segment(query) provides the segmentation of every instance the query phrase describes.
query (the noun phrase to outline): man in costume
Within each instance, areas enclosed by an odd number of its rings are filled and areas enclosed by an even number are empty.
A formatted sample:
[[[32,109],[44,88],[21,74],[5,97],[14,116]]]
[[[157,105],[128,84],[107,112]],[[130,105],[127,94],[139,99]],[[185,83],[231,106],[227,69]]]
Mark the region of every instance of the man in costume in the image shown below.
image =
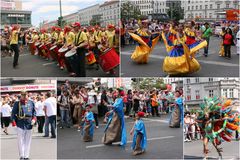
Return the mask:
[[[135,123],[133,127],[130,132],[131,136],[134,133],[132,145],[133,153],[133,155],[138,155],[144,153],[146,149],[147,145],[147,137],[144,123],[142,119],[140,118],[144,117],[144,112],[138,112],[137,114]]]
[[[208,98],[204,97],[204,103],[200,105],[200,109],[198,113],[197,121],[201,129],[202,134],[203,138],[203,145],[204,159],[207,159],[207,156],[209,152],[208,148],[208,144],[209,140],[211,142],[218,153],[220,159],[221,158],[222,160],[222,154],[223,150],[219,146],[223,141],[230,142],[233,136],[233,132],[238,130],[239,132],[239,127],[240,117],[235,114],[234,115],[235,111],[231,109],[233,108],[231,100],[226,100],[215,97],[213,98]]]
[[[115,142],[119,142],[120,140],[120,145],[123,146],[125,146],[127,142],[127,136],[126,131],[124,118],[124,114],[123,107],[124,107],[123,100],[124,93],[122,88],[119,88],[118,90],[117,97],[114,104],[113,105],[113,109],[105,114],[108,118],[108,121],[106,127],[104,131],[105,132],[102,140],[104,144],[109,145],[107,144],[111,144]]]
[[[30,147],[32,137],[32,128],[36,121],[36,117],[35,106],[33,101],[29,100],[28,95],[26,91],[21,91],[21,97],[19,101],[15,102],[13,108],[12,113],[12,117],[13,123],[12,121],[13,126],[17,126],[17,135],[18,145],[20,160],[27,159],[29,159]]]

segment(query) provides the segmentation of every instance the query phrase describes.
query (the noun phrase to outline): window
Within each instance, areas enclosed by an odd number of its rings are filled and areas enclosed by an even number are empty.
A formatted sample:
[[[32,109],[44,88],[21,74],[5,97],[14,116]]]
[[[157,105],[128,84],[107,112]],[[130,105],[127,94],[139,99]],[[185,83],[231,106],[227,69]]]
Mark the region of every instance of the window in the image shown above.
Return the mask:
[[[198,10],[198,6],[196,6],[196,10]]]
[[[205,9],[208,9],[208,5],[205,5]]]
[[[192,6],[192,10],[194,10],[194,6]]]
[[[209,13],[209,18],[212,18],[212,13]]]
[[[213,97],[213,90],[209,90],[209,97]]]
[[[188,83],[190,83],[190,79],[188,77],[187,82]]]
[[[217,4],[217,9],[220,9],[220,4]]]
[[[202,9],[202,5],[200,5],[200,11]]]
[[[191,100],[191,89],[187,89],[187,97],[186,98],[188,101]]]
[[[195,78],[195,82],[198,83],[199,83],[199,78]]]
[[[233,89],[229,89],[229,98],[233,98]]]
[[[226,8],[229,8],[229,4],[226,4]]]
[[[190,10],[190,6],[188,6],[188,10]]]
[[[223,89],[223,96],[226,97],[227,97],[227,89]]]
[[[209,82],[213,82],[213,78],[209,78]]]
[[[200,94],[199,90],[195,90],[196,100],[200,99]]]
[[[211,3],[210,5],[210,9],[212,9],[213,5]]]

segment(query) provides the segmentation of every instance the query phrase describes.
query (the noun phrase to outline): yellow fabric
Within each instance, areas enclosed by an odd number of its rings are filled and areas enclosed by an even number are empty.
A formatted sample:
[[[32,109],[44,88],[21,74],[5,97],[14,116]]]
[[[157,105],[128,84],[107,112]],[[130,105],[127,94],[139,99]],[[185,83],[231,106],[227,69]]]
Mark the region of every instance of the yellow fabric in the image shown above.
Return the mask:
[[[162,37],[165,47],[166,47],[166,51],[169,52],[173,49],[173,46],[169,46],[166,39],[164,32],[162,32]]]
[[[171,57],[167,56],[164,60],[163,64],[163,68],[164,72],[166,72],[171,75],[181,74],[192,73],[198,71],[200,69],[200,65],[196,59],[192,57],[192,58],[189,57],[190,53],[190,51],[186,44],[184,43],[182,43],[184,50],[184,54],[182,56],[178,57]]]
[[[148,61],[149,55],[157,43],[159,39],[159,36],[157,36],[154,40],[153,38],[152,45],[151,49],[144,41],[143,41],[141,37],[133,33],[129,33],[132,38],[136,41],[141,44],[140,46],[136,46],[135,51],[132,53],[131,58],[134,61],[138,63],[147,63]]]
[[[190,53],[191,55],[194,54],[199,50],[207,46],[207,41],[205,40],[203,41],[195,47],[190,49]]]
[[[34,37],[32,38],[35,43],[39,38],[40,37],[36,34],[32,36]]]
[[[56,32],[52,32],[51,34],[51,38],[56,39],[57,39],[57,33]]]
[[[72,45],[74,43],[75,35],[73,32],[68,32],[65,36],[67,46]]]
[[[96,38],[94,34],[91,35],[90,33],[88,36],[88,42],[91,47],[94,47],[95,45]]]
[[[12,31],[11,35],[11,39],[10,44],[18,44],[18,31],[14,30],[15,31]]]
[[[41,34],[40,38],[42,42],[46,42],[48,39],[48,34],[46,33],[42,34]]]
[[[108,40],[109,46],[109,48],[111,48],[115,45],[114,44],[115,30],[111,31],[106,30],[108,31],[105,32]]]
[[[57,43],[61,43],[64,42],[64,36],[63,32],[60,32],[58,36],[57,34],[58,38],[57,36]]]
[[[219,55],[224,56],[224,49],[223,42],[221,42],[220,47]]]
[[[82,31],[78,32],[79,33],[75,34],[74,43],[75,41],[77,45],[80,45],[80,43],[85,42],[89,41],[88,40],[87,36],[85,32],[80,32]]]

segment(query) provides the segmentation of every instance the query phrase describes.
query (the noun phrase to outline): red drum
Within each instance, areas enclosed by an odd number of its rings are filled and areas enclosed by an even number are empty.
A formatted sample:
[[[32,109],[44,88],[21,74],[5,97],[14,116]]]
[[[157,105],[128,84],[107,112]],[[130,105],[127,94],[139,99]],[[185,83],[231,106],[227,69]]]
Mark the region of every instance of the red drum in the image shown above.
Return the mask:
[[[110,48],[112,49],[107,49],[104,53],[99,56],[99,63],[104,72],[107,72],[118,66],[120,64],[120,60],[119,56],[115,50],[114,48]]]
[[[58,49],[57,45],[55,45],[51,47],[50,50],[50,54],[52,58],[52,59],[57,60],[58,58]]]
[[[27,44],[29,44],[29,49],[32,55],[34,55],[35,52],[34,47],[34,43],[35,42],[31,41]]]
[[[85,57],[86,55],[86,61],[88,65],[90,65],[96,62],[96,59],[93,52],[92,51],[88,51],[90,52],[86,53]]]

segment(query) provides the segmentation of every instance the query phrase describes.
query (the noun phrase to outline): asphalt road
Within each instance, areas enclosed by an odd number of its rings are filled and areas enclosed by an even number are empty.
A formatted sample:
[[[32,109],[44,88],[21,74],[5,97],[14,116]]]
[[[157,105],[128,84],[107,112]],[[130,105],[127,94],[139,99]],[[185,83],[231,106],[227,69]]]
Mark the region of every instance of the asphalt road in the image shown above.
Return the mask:
[[[32,140],[30,154],[30,159],[56,159],[57,157],[57,139],[46,138],[42,137],[43,135],[44,134],[37,133],[37,129],[35,126],[34,129],[32,131]],[[14,127],[9,127],[9,135],[5,135],[2,131],[2,128],[1,131],[1,159],[19,159],[17,140],[16,129],[18,128]]]
[[[132,138],[129,133],[134,123],[132,119],[126,119],[127,134],[128,132],[127,138],[128,142],[125,149],[122,148],[116,144],[109,146],[103,145],[101,141],[105,124],[100,123],[99,129],[95,129],[94,135],[93,142],[83,142],[79,131],[78,133],[75,128],[65,129],[58,129],[58,159],[63,159],[67,158],[76,159],[76,158],[81,159],[167,159],[183,159],[183,143],[182,128],[174,129],[168,127],[168,122],[163,118],[148,118],[144,120],[146,128],[148,141],[146,153],[137,156],[133,156],[131,148]]]
[[[19,60],[19,65],[16,70],[12,68],[13,57],[2,57],[1,60],[1,76],[4,77],[69,77],[69,74],[66,69],[64,70],[59,70],[61,69],[57,66],[57,62],[56,62],[50,60],[48,61],[38,56],[32,55],[31,56],[29,52],[26,48],[20,55]],[[86,71],[87,77],[118,77],[119,73],[119,67],[115,68],[116,73],[115,75],[111,75],[104,72],[100,67],[99,71],[92,67],[88,66],[86,66],[87,70]]]
[[[184,142],[184,158],[187,159],[203,159],[203,148],[201,139],[196,141],[188,142]],[[233,140],[231,143],[225,142],[224,141],[221,145],[222,150],[223,148],[223,154],[222,152],[223,158],[223,159],[227,159],[236,160],[240,158],[239,153],[239,145],[240,145],[239,141],[237,141]],[[209,148],[210,152],[208,155],[208,158],[211,159],[218,159],[218,155],[212,144],[209,144]]]
[[[217,37],[211,37],[209,49],[209,56],[204,58],[203,53],[203,48],[196,56],[196,57],[202,68],[198,72],[186,75],[179,75],[177,76],[192,77],[239,77],[239,57],[236,53],[238,48],[235,46],[231,47],[232,57],[230,60],[226,59],[223,57],[219,57],[219,52],[220,48],[219,44],[221,39]],[[164,59],[167,55],[165,47],[163,42],[159,42],[155,47],[153,51],[150,56],[148,64],[138,64],[132,61],[130,57],[133,52],[135,48],[135,45],[129,45],[121,49],[121,63],[122,61],[121,70],[121,76],[126,77],[164,77],[168,74],[163,72],[162,67]]]

